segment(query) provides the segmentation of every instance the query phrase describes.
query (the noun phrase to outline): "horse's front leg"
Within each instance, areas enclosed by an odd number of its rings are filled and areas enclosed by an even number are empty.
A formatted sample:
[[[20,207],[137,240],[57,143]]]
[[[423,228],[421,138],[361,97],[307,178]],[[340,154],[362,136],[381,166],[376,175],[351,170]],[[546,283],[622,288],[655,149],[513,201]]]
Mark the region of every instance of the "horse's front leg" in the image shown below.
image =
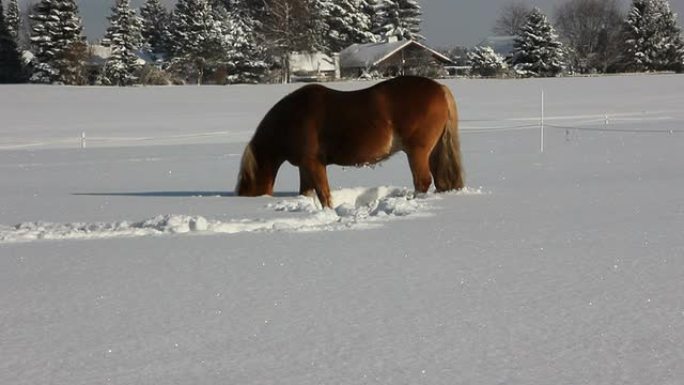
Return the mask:
[[[319,161],[315,160],[311,160],[303,163],[300,167],[300,177],[303,176],[300,181],[300,188],[308,186],[306,185],[301,185],[306,181],[310,182],[321,204],[325,208],[332,208],[332,200],[328,182],[326,166]]]

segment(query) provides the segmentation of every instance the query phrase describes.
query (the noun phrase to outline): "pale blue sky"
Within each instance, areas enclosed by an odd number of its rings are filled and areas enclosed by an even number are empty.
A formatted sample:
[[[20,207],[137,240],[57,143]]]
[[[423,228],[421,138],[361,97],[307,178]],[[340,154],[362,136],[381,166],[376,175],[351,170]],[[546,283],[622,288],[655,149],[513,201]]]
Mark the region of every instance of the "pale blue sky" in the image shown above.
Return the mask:
[[[423,33],[427,38],[429,44],[436,47],[459,45],[471,46],[476,44],[488,36],[500,8],[512,0],[420,0],[423,10]],[[114,0],[79,0],[81,13],[84,20],[86,34],[90,40],[100,38],[106,28],[106,17]],[[556,6],[566,0],[526,0],[531,5],[538,6],[551,16]],[[669,0],[674,11],[680,14],[680,25],[684,25],[684,0]],[[131,0],[134,7],[141,5],[145,0]],[[163,0],[170,5],[176,0]],[[621,0],[626,7],[630,0]],[[30,1],[34,2],[38,0],[19,0],[24,3]]]

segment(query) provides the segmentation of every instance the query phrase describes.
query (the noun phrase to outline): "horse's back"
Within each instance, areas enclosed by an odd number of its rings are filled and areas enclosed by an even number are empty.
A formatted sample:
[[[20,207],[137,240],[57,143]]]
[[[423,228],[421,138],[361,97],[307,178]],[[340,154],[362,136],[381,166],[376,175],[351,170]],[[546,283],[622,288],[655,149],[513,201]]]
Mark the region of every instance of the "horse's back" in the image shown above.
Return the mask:
[[[435,130],[429,126],[434,121],[447,119],[443,87],[433,80],[421,77],[407,76],[383,81],[371,87],[354,91],[339,91],[317,84],[310,84],[295,90],[277,103],[269,112],[262,122],[254,138],[262,146],[273,147],[272,153],[282,153],[285,159],[296,165],[304,158],[316,157],[328,164],[353,165],[376,162],[409,145],[423,145],[424,130]]]

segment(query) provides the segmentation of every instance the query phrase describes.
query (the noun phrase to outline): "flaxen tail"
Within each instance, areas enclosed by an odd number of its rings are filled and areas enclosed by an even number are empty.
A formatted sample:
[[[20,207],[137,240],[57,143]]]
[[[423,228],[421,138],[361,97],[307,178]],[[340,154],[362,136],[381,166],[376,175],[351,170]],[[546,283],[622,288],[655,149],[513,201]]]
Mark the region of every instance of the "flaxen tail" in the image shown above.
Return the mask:
[[[460,145],[458,129],[458,115],[457,106],[453,95],[448,87],[442,86],[448,106],[449,117],[444,130],[440,139],[433,150],[430,157],[430,166],[436,189],[439,192],[462,189],[465,185],[465,178],[461,160]]]

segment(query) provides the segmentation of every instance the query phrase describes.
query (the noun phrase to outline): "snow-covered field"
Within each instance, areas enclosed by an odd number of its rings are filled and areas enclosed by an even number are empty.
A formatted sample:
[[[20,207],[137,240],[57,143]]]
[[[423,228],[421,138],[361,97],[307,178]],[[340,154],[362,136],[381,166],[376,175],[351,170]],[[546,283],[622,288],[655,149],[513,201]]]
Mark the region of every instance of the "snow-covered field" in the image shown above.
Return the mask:
[[[0,86],[0,384],[525,384],[682,384],[684,375],[684,75],[504,81],[472,80],[447,81],[460,103],[463,148],[468,187],[464,192],[413,197],[406,159],[401,153],[374,169],[329,168],[336,210],[322,212],[309,198],[297,197],[297,170],[284,165],[276,185],[276,197],[240,198],[232,194],[242,149],[267,108],[298,85],[270,86],[134,88],[130,89]],[[541,89],[545,92],[545,153],[540,153],[539,125]],[[333,84],[340,89],[364,88],[368,83]]]

